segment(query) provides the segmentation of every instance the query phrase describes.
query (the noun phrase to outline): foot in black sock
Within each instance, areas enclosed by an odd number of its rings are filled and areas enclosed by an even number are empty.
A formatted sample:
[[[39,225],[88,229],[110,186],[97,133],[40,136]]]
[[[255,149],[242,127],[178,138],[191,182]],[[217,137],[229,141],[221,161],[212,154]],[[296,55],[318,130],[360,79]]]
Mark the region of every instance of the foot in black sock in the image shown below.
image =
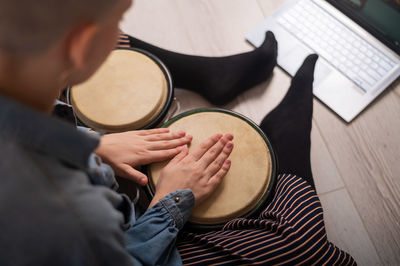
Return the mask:
[[[131,37],[131,46],[143,49],[155,55],[163,61],[171,72],[174,82],[177,87],[184,88],[199,93],[213,104],[218,105],[222,105],[228,103],[241,93],[266,80],[270,77],[276,64],[277,52],[277,42],[272,32],[267,32],[264,43],[253,51],[246,53],[231,56],[221,57],[204,57],[179,54],[156,47]]]
[[[191,87],[202,95],[212,103],[218,105],[222,105],[231,101],[243,92],[268,79],[271,75],[273,70],[276,65],[277,51],[277,43],[272,32],[267,32],[265,42],[259,47],[253,51],[246,53],[225,57],[221,57],[212,59],[206,59],[203,66],[199,72],[201,79],[197,85]]]
[[[310,156],[311,141],[310,137],[312,124],[313,102],[313,95],[312,91],[313,85],[314,68],[318,57],[317,55],[309,55],[292,80],[291,85],[286,95],[280,104],[264,118],[260,126],[270,139],[275,149],[278,160],[278,169],[279,173],[288,173],[295,174],[304,178],[315,188],[314,182],[312,178],[312,174]]]

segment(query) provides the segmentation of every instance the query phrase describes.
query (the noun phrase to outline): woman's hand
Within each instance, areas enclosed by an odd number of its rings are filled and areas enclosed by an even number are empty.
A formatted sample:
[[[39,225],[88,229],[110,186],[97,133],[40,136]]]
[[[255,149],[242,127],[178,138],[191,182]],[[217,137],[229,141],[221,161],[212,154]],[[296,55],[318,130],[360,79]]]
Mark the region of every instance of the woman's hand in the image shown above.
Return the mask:
[[[101,139],[99,146],[95,152],[101,157],[103,161],[111,166],[116,174],[118,176],[130,179],[141,185],[147,185],[147,176],[133,168],[135,167],[155,162],[158,162],[173,158],[176,155],[181,152],[182,146],[191,142],[193,136],[187,135],[182,131],[170,133],[167,128],[147,130],[134,131],[104,135]]]
[[[169,193],[179,189],[191,189],[194,195],[197,205],[199,204],[213,192],[221,182],[230,168],[231,163],[228,158],[232,151],[233,147],[233,136],[229,134],[224,135],[218,134],[211,137],[198,146],[193,152],[189,154],[186,145],[182,150],[162,171],[156,187],[156,193],[149,207],[150,208]]]

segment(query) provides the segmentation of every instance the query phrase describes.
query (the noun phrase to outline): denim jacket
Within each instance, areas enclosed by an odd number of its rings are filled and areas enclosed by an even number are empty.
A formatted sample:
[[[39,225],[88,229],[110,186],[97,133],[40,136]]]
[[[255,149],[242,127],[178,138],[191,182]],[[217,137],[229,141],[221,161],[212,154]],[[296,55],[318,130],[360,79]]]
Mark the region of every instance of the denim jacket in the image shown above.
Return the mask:
[[[49,116],[39,113],[9,99],[0,96],[0,256],[0,265],[147,265],[181,265],[181,260],[175,245],[176,236],[190,214],[194,204],[194,196],[190,190],[178,190],[168,195],[136,220],[134,214],[135,208],[126,196],[118,194],[108,187],[116,187],[114,175],[110,167],[106,165],[93,153],[99,142],[99,135],[79,132],[74,126]]]

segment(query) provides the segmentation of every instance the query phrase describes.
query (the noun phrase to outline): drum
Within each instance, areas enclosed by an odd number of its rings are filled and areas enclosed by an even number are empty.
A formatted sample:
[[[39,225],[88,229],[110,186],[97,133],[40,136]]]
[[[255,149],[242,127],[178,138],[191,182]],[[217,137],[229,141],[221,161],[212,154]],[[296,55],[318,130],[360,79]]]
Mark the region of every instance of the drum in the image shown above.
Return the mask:
[[[261,211],[271,194],[276,178],[276,158],[269,140],[258,126],[247,118],[235,112],[213,108],[188,111],[179,115],[162,125],[174,131],[182,129],[193,136],[193,140],[189,148],[189,152],[194,149],[203,141],[212,135],[218,133],[232,133],[234,137],[234,148],[230,158],[232,162],[230,170],[220,185],[209,198],[194,209],[187,225],[199,229],[216,229],[222,227],[224,223],[234,218],[243,217],[249,217]],[[156,185],[162,169],[168,162],[151,164],[147,169],[149,178],[148,190],[150,197],[154,195]]]
[[[73,87],[68,90],[68,95],[69,103],[73,106],[75,114],[82,124],[95,130],[104,133],[118,132],[141,129],[153,128],[161,124],[166,118],[170,110],[174,97],[173,84],[171,76],[168,70],[162,62],[150,53],[139,49],[129,48],[121,48],[113,51],[101,67],[87,82]]]

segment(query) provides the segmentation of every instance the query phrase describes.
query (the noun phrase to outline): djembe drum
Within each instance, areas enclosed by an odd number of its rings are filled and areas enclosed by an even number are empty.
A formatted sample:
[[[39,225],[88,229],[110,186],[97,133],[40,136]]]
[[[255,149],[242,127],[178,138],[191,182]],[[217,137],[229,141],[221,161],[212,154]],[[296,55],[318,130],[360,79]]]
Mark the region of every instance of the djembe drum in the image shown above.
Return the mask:
[[[119,132],[132,130],[153,128],[161,124],[163,120],[167,118],[174,98],[173,84],[170,73],[161,61],[149,53],[142,50],[131,48],[115,49],[95,75],[86,82],[80,85],[75,86],[69,89],[68,98],[74,109],[75,114],[82,124],[96,131],[104,133]]]
[[[233,133],[235,146],[230,157],[232,162],[230,170],[222,182],[209,198],[194,209],[188,223],[190,227],[197,229],[216,229],[222,227],[224,223],[234,218],[243,217],[249,217],[259,212],[264,207],[271,193],[276,177],[276,158],[269,140],[256,124],[244,116],[227,110],[211,108],[194,110],[183,113],[172,119],[162,126],[172,131],[183,130],[189,134],[193,135],[193,140],[189,148],[189,152],[210,136],[216,133]],[[151,164],[148,168],[149,183],[147,188],[150,196],[154,195],[157,182],[162,169],[168,162]]]

